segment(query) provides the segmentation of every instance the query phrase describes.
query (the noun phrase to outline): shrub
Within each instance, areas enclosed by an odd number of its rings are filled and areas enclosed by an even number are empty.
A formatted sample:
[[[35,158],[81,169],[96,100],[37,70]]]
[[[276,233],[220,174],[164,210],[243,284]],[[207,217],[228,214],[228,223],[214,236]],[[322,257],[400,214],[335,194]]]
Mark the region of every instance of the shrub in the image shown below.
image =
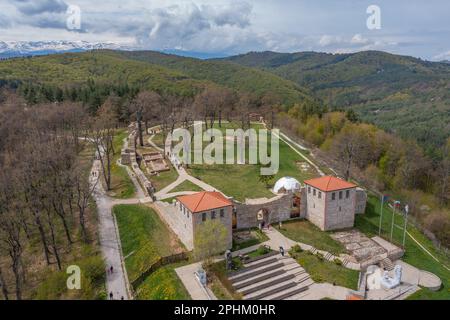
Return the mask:
[[[323,261],[324,259],[324,255],[322,253],[318,252],[317,251],[316,256],[320,261]]]
[[[339,266],[342,266],[343,264],[341,260],[337,258],[335,258],[334,261],[335,264]]]
[[[300,245],[297,244],[295,245],[290,249],[295,253],[299,253],[303,252],[303,250],[300,246]]]

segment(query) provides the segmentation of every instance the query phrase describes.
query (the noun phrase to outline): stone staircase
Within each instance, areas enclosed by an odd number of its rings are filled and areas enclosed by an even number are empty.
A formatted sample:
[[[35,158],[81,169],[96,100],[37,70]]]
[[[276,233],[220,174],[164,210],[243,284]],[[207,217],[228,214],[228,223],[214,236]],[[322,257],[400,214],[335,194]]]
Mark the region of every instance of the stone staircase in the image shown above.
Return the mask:
[[[229,273],[229,279],[235,289],[242,295],[245,300],[283,300],[308,290],[313,281],[303,268],[293,259],[286,256],[281,256],[278,252],[274,252],[249,260],[244,264],[244,268],[235,272]]]
[[[393,270],[395,266],[393,262],[388,258],[385,258],[380,261],[380,266],[386,270],[389,271]]]

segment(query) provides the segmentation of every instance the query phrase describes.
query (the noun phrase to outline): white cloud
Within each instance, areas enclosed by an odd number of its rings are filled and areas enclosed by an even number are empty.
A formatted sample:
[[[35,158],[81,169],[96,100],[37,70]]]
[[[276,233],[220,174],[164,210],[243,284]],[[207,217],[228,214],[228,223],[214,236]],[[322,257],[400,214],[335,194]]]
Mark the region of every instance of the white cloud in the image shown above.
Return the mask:
[[[355,34],[352,38],[350,42],[353,44],[366,44],[370,41],[366,38],[365,38],[360,34]]]

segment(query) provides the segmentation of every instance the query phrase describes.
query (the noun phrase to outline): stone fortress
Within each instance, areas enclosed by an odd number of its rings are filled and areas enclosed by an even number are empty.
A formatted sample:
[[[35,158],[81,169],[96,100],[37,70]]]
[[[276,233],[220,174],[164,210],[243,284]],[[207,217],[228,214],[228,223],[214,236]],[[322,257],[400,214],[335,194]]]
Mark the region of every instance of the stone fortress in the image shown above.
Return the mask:
[[[367,196],[365,191],[353,184],[332,176],[325,176],[304,181],[304,186],[293,177],[284,177],[277,181],[272,191],[277,195],[270,199],[247,199],[244,203],[233,200],[233,228],[238,229],[257,227],[262,223],[269,224],[281,222],[297,218],[305,218],[324,231],[344,229],[353,227],[355,214],[361,214],[365,211]]]

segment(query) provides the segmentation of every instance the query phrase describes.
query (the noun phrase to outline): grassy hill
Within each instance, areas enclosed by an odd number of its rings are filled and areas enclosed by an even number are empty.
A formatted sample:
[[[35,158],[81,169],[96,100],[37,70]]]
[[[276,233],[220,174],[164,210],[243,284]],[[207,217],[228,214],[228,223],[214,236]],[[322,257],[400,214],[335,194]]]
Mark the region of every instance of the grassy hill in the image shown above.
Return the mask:
[[[246,66],[259,68],[270,72],[308,88],[329,105],[335,108],[353,108],[363,120],[370,121],[383,128],[406,137],[413,137],[424,143],[441,144],[450,133],[450,64],[430,62],[414,58],[375,51],[367,51],[351,54],[331,54],[311,52],[303,52],[297,53],[253,52],[228,58],[226,60]]]
[[[159,66],[143,62],[126,59],[106,52],[96,51],[95,52],[73,53],[59,54],[40,57],[11,59],[0,62],[0,80],[17,80],[25,82],[29,81],[61,86],[86,83],[89,78],[100,83],[125,83],[159,91],[165,91],[189,94],[205,82],[197,81],[182,73]]]
[[[260,97],[269,91],[280,97],[285,104],[290,105],[294,104],[295,102],[312,101],[309,91],[291,81],[286,80],[274,74],[254,68],[245,67],[231,62],[218,60],[203,60],[178,56],[151,51],[115,51],[114,54],[130,59],[147,62],[165,67],[185,74],[197,80],[208,80],[217,84],[225,86],[241,92],[248,92]]]
[[[100,50],[91,52],[77,53],[69,53],[29,58],[17,58],[0,62],[0,80],[42,83],[60,86],[86,83],[89,78],[98,83],[126,83],[149,89],[187,95],[191,94],[208,83],[214,83],[241,92],[248,92],[260,97],[269,91],[275,93],[286,105],[291,105],[297,102],[314,100],[307,91],[296,84],[268,72],[242,66],[233,63],[220,61],[205,61],[148,51],[137,51],[133,52],[121,51]]]

